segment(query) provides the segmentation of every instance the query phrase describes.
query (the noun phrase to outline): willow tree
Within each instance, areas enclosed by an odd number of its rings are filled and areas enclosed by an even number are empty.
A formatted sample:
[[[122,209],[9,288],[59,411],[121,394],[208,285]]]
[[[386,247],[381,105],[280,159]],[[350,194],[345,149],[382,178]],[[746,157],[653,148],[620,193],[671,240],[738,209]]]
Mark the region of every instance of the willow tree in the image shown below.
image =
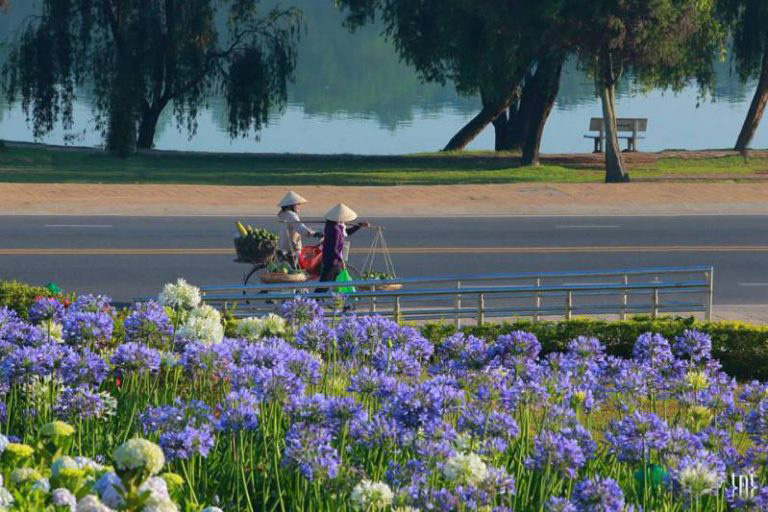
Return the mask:
[[[570,20],[568,34],[586,66],[594,76],[596,91],[601,100],[605,133],[606,182],[627,182],[629,178],[618,143],[615,102],[616,85],[625,73],[631,70],[636,82],[649,87],[668,87],[679,90],[693,78],[705,87],[713,80],[713,56],[722,46],[722,35],[720,26],[715,19],[714,0],[572,0],[563,14]]]
[[[744,151],[749,147],[768,104],[768,0],[719,0],[718,6],[720,13],[733,35],[733,61],[740,78],[745,82],[750,79],[757,78],[758,82],[751,104],[735,145],[735,150]]]
[[[37,137],[50,132],[59,121],[69,130],[73,123],[73,104],[80,93],[92,95],[96,126],[101,132],[110,152],[124,156],[137,148],[152,148],[159,116],[170,106],[178,124],[194,136],[199,109],[214,95],[223,94],[227,101],[230,135],[237,136],[262,128],[273,108],[283,105],[287,95],[287,84],[293,77],[296,59],[296,46],[302,24],[299,11],[288,8],[261,9],[260,0],[42,0],[42,14],[31,19],[12,46],[9,60],[4,70],[5,93],[12,100],[20,98]]]
[[[528,159],[532,164],[538,157],[538,148],[544,123],[554,101],[566,52],[558,43],[563,40],[559,35],[562,20],[559,15],[563,0],[544,0],[537,2],[522,0],[424,0],[335,0],[347,13],[347,26],[354,28],[381,18],[385,27],[385,35],[392,40],[402,59],[413,66],[424,81],[442,83],[452,81],[460,94],[480,96],[483,109],[446,144],[445,150],[462,149],[492,122],[496,129],[496,149],[509,149],[529,144]]]

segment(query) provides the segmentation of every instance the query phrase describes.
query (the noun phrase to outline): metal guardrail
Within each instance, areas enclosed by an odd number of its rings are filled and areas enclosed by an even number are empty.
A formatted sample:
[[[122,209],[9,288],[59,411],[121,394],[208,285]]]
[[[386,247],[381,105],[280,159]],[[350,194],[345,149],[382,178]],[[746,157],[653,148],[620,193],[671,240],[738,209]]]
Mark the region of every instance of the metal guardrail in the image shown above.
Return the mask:
[[[387,281],[359,281],[343,283],[317,282],[256,285],[207,286],[201,288],[204,302],[231,310],[235,316],[260,315],[276,311],[281,303],[298,295],[323,301],[329,316],[335,314],[332,307],[337,301],[361,315],[376,314],[390,316],[399,320],[419,320],[452,319],[459,326],[464,319],[474,319],[480,326],[489,318],[532,317],[535,322],[546,316],[561,316],[569,320],[575,315],[605,314],[616,315],[623,319],[629,314],[648,314],[655,317],[663,313],[703,313],[707,320],[711,319],[713,287],[713,266],[692,266],[610,270],[606,271],[497,274],[476,274],[392,279]],[[354,286],[359,290],[342,298],[332,293],[313,293],[316,286],[332,289]],[[402,289],[392,291],[382,290],[382,285],[402,284]]]

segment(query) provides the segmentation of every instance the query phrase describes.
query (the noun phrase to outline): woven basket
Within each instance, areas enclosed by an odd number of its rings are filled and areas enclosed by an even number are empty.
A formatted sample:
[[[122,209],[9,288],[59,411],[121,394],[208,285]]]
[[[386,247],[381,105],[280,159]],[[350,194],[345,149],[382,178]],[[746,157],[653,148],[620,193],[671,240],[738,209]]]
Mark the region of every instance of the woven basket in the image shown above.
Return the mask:
[[[394,283],[392,284],[388,284],[376,285],[376,291],[396,291],[401,289],[403,285],[398,283]],[[368,286],[360,286],[359,289],[361,290],[368,291],[372,290],[372,287]]]
[[[268,272],[259,275],[262,282],[267,284],[278,283],[298,283],[307,281],[307,277],[305,273],[295,274],[278,273],[272,272]]]
[[[234,243],[236,251],[237,257],[235,261],[243,263],[250,263],[256,265],[266,265],[274,259],[276,252],[276,243],[272,241],[266,241],[259,243],[252,239],[245,237],[239,237],[234,239]]]

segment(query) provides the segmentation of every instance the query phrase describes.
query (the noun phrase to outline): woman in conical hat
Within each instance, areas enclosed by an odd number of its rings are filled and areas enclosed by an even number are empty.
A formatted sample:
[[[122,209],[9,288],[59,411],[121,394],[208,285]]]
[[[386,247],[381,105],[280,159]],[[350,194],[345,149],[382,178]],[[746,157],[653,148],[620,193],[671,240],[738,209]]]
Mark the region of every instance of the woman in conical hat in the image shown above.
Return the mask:
[[[335,281],[340,272],[346,265],[343,254],[346,238],[356,232],[362,227],[369,227],[369,223],[361,222],[348,229],[345,224],[353,222],[357,218],[357,214],[350,208],[340,202],[325,214],[325,224],[323,246],[323,260],[320,281]],[[328,288],[317,288],[316,293],[324,293]]]
[[[301,205],[307,203],[306,199],[293,191],[289,191],[278,204],[281,209],[278,214],[278,218],[281,223],[279,233],[278,250],[286,261],[292,264],[294,268],[298,268],[298,260],[302,247],[302,237],[322,237],[322,234],[316,232],[302,223],[298,213]]]

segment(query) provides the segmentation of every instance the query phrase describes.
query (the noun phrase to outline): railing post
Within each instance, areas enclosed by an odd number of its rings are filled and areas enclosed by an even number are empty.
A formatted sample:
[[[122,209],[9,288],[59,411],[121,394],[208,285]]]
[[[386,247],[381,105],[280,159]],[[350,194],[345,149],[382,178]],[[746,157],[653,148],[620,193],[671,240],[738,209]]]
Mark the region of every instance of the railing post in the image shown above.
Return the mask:
[[[376,313],[376,300],[375,296],[372,295],[370,299],[370,309],[372,313]],[[376,288],[374,284],[371,287],[371,292],[374,293],[376,292]]]
[[[659,301],[659,292],[658,288],[654,288],[653,290],[652,301],[652,318],[655,319],[658,317]]]
[[[708,282],[707,299],[705,315],[705,319],[708,323],[712,320],[713,298],[713,293],[714,283],[713,278],[714,268],[710,268],[709,272],[705,272],[705,277]]]
[[[395,323],[400,321],[401,311],[400,299],[400,295],[397,295],[395,298],[394,312],[393,317],[394,315],[394,319]]]
[[[455,301],[455,312],[456,310],[455,319],[455,325],[457,329],[461,328],[461,319],[460,314],[462,305],[461,300],[461,294],[457,293]],[[460,290],[461,288],[461,282],[457,280],[457,289]]]
[[[572,318],[573,299],[572,295],[572,291],[568,291],[566,296],[565,313],[565,317],[566,321],[570,321]]]
[[[480,293],[478,297],[478,310],[477,325],[481,327],[484,323],[484,309],[485,305],[484,300],[484,294]]]
[[[535,310],[533,318],[534,323],[539,322],[540,318],[539,312],[541,305],[541,298],[540,293],[537,289],[535,296]],[[536,286],[538,289],[541,285],[541,278],[536,278]]]
[[[628,298],[627,290],[625,287],[622,294],[622,308],[620,314],[620,320],[626,320],[627,314],[626,315],[627,310]],[[623,280],[623,284],[628,286],[628,275],[624,273]]]

